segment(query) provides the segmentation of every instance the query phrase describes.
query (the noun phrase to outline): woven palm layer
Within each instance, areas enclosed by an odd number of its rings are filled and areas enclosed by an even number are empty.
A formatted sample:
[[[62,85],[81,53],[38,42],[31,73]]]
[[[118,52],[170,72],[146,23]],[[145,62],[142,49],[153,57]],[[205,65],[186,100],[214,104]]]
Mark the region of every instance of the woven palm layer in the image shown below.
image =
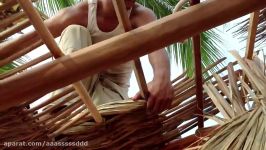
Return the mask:
[[[197,126],[197,115],[196,88],[194,78],[189,78],[184,73],[172,81],[175,92],[175,96],[171,108],[158,115],[151,115],[146,112],[146,105],[145,101],[136,101],[128,100],[118,101],[98,106],[97,108],[104,119],[104,123],[96,124],[87,108],[79,98],[73,87],[64,88],[61,93],[47,99],[43,100],[38,105],[32,106],[32,104],[39,100],[28,102],[16,107],[0,112],[0,144],[10,141],[15,142],[31,142],[35,141],[58,142],[86,142],[85,146],[75,148],[94,149],[155,149],[160,148],[169,142],[179,137],[188,131]],[[204,95],[204,113],[215,114],[219,112],[205,92]],[[202,72],[206,72],[211,68],[222,62],[224,58],[206,68]],[[76,146],[66,147],[59,146],[54,149],[72,149]],[[68,106],[64,104],[75,99],[77,101]],[[38,149],[41,148],[37,146],[30,149]],[[210,77],[205,79],[209,81]],[[224,70],[223,67],[220,72]]]

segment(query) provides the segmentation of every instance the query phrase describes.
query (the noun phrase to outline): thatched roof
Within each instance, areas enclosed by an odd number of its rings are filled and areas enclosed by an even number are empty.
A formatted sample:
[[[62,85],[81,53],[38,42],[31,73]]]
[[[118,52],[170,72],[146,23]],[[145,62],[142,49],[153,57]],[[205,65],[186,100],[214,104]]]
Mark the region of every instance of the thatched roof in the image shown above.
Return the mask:
[[[91,103],[84,101],[84,97],[79,98],[83,93],[87,99],[91,98],[81,89],[77,93],[78,86],[76,82],[87,76],[117,64],[134,59],[172,43],[189,37],[250,12],[266,6],[266,2],[258,0],[236,0],[231,2],[216,0],[202,4],[162,19],[134,31],[134,34],[130,33],[124,34],[112,40],[108,40],[98,44],[97,46],[84,48],[81,52],[67,56],[61,56],[58,48],[53,38],[49,37],[49,32],[44,25],[41,18],[28,1],[18,0],[25,11],[20,11],[16,1],[10,0],[0,6],[1,19],[0,26],[0,41],[6,40],[12,35],[33,24],[42,39],[34,39],[25,35],[18,38],[2,42],[0,49],[0,66],[7,64],[31,51],[45,43],[50,48],[50,52],[20,66],[9,72],[0,75],[0,93],[1,97],[0,106],[0,143],[7,141],[66,141],[71,142],[84,141],[89,143],[85,148],[98,149],[142,149],[163,148],[168,143],[180,143],[179,136],[198,126],[199,120],[203,122],[203,117],[197,114],[205,113],[216,115],[219,111],[209,96],[204,91],[198,91],[200,85],[197,78],[224,60],[224,58],[206,68],[192,78],[188,78],[185,73],[176,78],[172,83],[175,90],[175,95],[171,108],[157,115],[146,114],[145,101],[133,102],[132,100],[120,101],[101,105],[96,107]],[[41,97],[63,87],[62,92],[52,97],[46,99],[35,107],[27,107]],[[63,57],[32,69],[31,67],[53,57]],[[199,100],[196,95],[201,92],[203,108],[199,108]],[[194,135],[192,141],[188,142],[181,141],[186,147],[198,138]],[[97,55],[92,55],[102,49],[107,49],[105,54]],[[74,103],[65,107],[66,102],[75,99],[79,99]],[[110,48],[113,43],[125,43],[114,48]],[[202,80],[209,81],[216,85],[216,82],[211,80],[212,76]],[[153,33],[158,33],[157,37],[146,36]],[[223,75],[222,79],[227,82],[229,77]],[[117,54],[116,60],[108,53]],[[216,73],[220,74],[227,68],[223,68]],[[110,63],[106,64],[99,60],[104,59]],[[242,75],[240,70],[233,74]],[[77,70],[73,76],[71,69]],[[132,44],[133,39],[138,39],[136,43]],[[69,84],[73,85],[68,88],[63,88]],[[184,18],[191,18],[195,18],[184,21]],[[231,14],[224,14],[224,12],[231,12]],[[97,61],[97,65],[90,65]],[[50,106],[54,102],[58,102],[57,104]],[[79,62],[74,65],[70,62]],[[55,82],[54,78],[61,79]]]

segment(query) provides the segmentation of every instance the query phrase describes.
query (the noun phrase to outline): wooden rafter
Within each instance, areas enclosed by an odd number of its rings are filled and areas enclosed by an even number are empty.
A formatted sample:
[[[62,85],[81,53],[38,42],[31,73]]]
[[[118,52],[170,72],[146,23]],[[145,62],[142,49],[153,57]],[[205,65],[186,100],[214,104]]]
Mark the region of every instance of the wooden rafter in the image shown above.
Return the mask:
[[[253,55],[255,42],[257,30],[257,28],[259,20],[260,11],[258,10],[250,14],[250,19],[248,33],[247,45],[245,57],[248,59],[252,59]]]
[[[203,103],[203,84],[202,73],[201,56],[201,39],[200,34],[197,34],[192,37],[194,57],[194,65],[195,73],[194,71],[196,85],[196,89],[197,107],[197,114],[199,115],[198,118],[198,126],[199,128],[203,128],[204,126],[203,109],[204,108]],[[200,0],[191,0],[190,3],[192,6],[200,3]]]

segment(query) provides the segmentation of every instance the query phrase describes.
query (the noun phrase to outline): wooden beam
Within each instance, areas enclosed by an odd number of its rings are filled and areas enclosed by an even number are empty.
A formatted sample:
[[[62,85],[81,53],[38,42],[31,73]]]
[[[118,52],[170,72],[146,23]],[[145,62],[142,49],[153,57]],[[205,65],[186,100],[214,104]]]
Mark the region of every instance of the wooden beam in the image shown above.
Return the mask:
[[[29,18],[31,22],[43,41],[46,45],[55,58],[58,58],[64,56],[64,54],[60,49],[54,39],[52,35],[44,24],[41,18],[41,17],[35,8],[30,0],[18,0],[18,1],[20,5],[23,9]],[[83,82],[79,81],[74,83],[73,82],[73,86],[83,102],[85,104],[92,115],[96,123],[101,123],[103,120],[99,112],[96,107],[93,103],[91,98],[88,93],[85,87],[82,83]]]
[[[0,29],[3,28],[5,28],[11,25],[12,25],[12,23],[24,17],[25,17],[25,13],[23,12],[19,12],[17,13],[12,15],[2,20],[1,19],[0,25]]]
[[[34,68],[27,72],[0,81],[0,93],[1,97],[0,106],[0,111],[18,105],[27,101],[31,101],[40,96],[67,85],[105,69],[123,63],[154,51],[176,42],[187,38],[227,22],[254,11],[266,7],[266,1],[256,0],[208,0],[177,13],[167,16],[152,23],[146,25],[139,28],[91,46],[82,49],[73,53],[36,68]]]
[[[23,3],[22,0],[18,0],[18,1],[20,5],[23,9],[25,13],[26,13],[32,24],[38,33],[41,38],[48,48],[55,58],[56,58],[60,57],[64,55],[61,51],[54,39],[52,35],[44,24],[40,16],[36,10],[34,8],[32,4],[29,0],[23,0]]]
[[[1,80],[8,77],[20,72],[27,69],[28,68],[33,66],[39,63],[45,61],[43,60],[47,60],[47,59],[52,57],[51,53],[47,53],[43,55],[24,64],[20,66],[9,71],[2,74],[0,74],[0,80]]]
[[[114,6],[119,22],[123,25],[125,32],[127,32],[133,29],[129,19],[128,12],[127,12],[124,0],[112,0]],[[133,66],[135,74],[140,91],[142,98],[144,98],[146,101],[148,98],[149,93],[145,78],[142,68],[140,59],[138,58],[134,60],[134,64]]]
[[[203,102],[203,88],[202,83],[203,85],[202,73],[201,56],[201,39],[200,34],[199,34],[192,37],[194,57],[195,80],[196,84],[196,89],[197,107],[197,111],[196,111],[199,116],[198,117],[198,128],[202,128],[204,127],[204,123],[203,110],[204,109]],[[191,0],[190,2],[191,6],[195,5],[200,3],[200,0]]]
[[[250,14],[250,18],[249,25],[248,33],[247,46],[245,56],[246,58],[251,60],[253,56],[255,42],[256,38],[257,28],[259,20],[260,11],[258,10]]]
[[[2,32],[0,34],[0,41],[3,40],[4,40],[16,33],[19,32],[24,29],[30,26],[31,25],[29,20],[28,19],[24,19],[24,20],[16,24],[9,28],[8,28]]]
[[[8,1],[4,3],[2,3],[4,4],[0,6],[0,12],[10,8],[18,3],[17,2],[16,0],[10,0]]]
[[[40,43],[41,39],[40,41],[39,35],[35,32],[35,34],[33,34],[27,38],[24,38],[26,34],[20,36],[19,38],[12,40],[1,43],[0,44],[0,61],[1,61],[10,57],[14,57],[12,55],[15,53],[21,53],[21,51],[24,51],[30,47],[37,47],[31,45],[36,45],[36,43]],[[33,38],[37,36],[38,38],[35,39]],[[33,50],[32,48],[30,51]],[[40,44],[39,45],[40,47]]]
[[[41,46],[42,44],[43,46],[43,44],[42,40],[38,40],[38,41],[31,43],[31,45],[27,47],[25,47],[23,46],[26,46],[24,45],[17,45],[17,47],[14,47],[13,50],[14,51],[13,55],[11,55],[7,57],[6,57],[3,59],[0,58],[0,67],[1,67],[9,63],[10,63],[16,59],[22,56],[35,49]],[[22,46],[23,47],[24,47],[23,49]],[[22,49],[20,49],[21,47]],[[18,50],[19,49],[21,50]]]

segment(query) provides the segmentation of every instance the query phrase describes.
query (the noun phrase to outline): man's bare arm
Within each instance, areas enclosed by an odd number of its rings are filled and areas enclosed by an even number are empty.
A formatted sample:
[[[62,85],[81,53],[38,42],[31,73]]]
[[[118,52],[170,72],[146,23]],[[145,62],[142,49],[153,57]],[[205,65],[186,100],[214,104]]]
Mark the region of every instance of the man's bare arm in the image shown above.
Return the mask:
[[[153,81],[148,84],[149,96],[147,106],[150,111],[154,113],[158,113],[164,110],[170,106],[172,101],[173,93],[173,89],[171,85],[170,78],[170,64],[166,51],[163,49],[161,49],[149,54],[148,57],[153,69],[154,75]],[[150,10],[139,5],[140,9],[137,15],[136,22],[136,27],[138,27],[146,24],[155,20],[156,20],[156,17],[154,13]],[[137,94],[133,99],[137,99],[140,98],[140,95]],[[156,36],[156,33],[154,33],[154,36]]]

